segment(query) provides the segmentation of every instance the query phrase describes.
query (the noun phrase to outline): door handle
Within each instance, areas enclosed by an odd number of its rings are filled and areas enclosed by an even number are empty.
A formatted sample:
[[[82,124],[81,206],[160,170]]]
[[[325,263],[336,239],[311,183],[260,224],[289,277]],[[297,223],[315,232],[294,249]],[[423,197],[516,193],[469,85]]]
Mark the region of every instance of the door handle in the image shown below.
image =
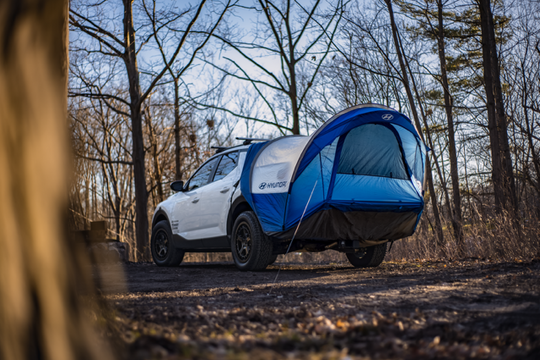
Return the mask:
[[[221,189],[220,192],[220,193],[224,193],[228,192],[230,188],[229,187],[225,187]]]
[[[196,203],[200,200],[199,197],[197,197],[193,199],[192,202],[192,203]]]

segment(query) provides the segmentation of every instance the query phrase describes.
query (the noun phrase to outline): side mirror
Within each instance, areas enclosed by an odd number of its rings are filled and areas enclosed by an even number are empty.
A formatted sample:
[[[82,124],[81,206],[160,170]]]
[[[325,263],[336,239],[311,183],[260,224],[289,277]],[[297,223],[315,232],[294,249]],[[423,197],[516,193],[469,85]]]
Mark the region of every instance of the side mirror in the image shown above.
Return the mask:
[[[170,186],[173,191],[179,192],[184,191],[184,182],[182,181],[175,181],[171,183]]]

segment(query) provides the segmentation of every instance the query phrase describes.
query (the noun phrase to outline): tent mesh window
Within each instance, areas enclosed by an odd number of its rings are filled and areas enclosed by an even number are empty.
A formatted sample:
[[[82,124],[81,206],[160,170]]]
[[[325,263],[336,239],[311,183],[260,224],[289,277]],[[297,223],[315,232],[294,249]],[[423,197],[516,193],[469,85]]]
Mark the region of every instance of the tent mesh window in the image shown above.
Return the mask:
[[[411,132],[400,126],[393,124],[394,130],[395,128],[399,135],[401,139],[404,151],[406,156],[406,160],[412,171],[416,179],[423,180],[424,174],[424,170],[425,154],[422,150],[421,144],[417,139]]]
[[[366,124],[353,129],[347,134],[343,144],[337,172],[341,174],[363,175],[402,179],[409,179],[409,175],[405,168],[402,155],[398,141],[395,134],[388,128],[382,125],[372,124]]]

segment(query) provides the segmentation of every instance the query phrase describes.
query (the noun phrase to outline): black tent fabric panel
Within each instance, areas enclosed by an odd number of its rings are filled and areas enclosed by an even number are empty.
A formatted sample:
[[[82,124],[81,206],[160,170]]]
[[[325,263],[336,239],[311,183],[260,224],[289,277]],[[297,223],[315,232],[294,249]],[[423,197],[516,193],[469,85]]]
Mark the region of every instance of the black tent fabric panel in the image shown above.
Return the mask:
[[[409,179],[409,175],[404,166],[402,153],[400,149],[398,141],[392,130],[382,125],[374,124],[366,124],[353,129],[346,135],[341,153],[337,172],[342,174],[365,175],[403,179]]]
[[[381,240],[397,240],[412,235],[414,231],[418,215],[418,213],[410,211],[404,212],[389,212],[355,211],[344,212],[334,209],[327,209],[316,213],[308,218],[303,220],[298,230],[296,239],[311,240],[360,240],[361,244],[368,246],[374,245],[381,242]],[[279,234],[272,234],[282,239],[290,239],[296,228],[290,230]]]

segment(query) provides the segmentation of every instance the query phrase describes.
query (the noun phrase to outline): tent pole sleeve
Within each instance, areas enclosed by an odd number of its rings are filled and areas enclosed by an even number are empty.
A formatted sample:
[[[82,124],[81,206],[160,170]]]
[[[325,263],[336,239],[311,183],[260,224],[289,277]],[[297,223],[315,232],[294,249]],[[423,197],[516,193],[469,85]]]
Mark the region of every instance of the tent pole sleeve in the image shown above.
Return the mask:
[[[397,130],[391,125],[383,123],[379,123],[379,124],[384,126],[390,130],[394,135],[395,136],[398,143],[401,154],[401,157],[404,167],[408,173],[409,177],[409,178],[412,182],[412,177],[413,173],[412,170],[406,160],[405,156],[405,152],[402,144],[402,140]]]
[[[336,175],[339,163],[341,153],[343,146],[344,141],[348,133],[349,132],[346,133],[341,135],[337,145],[336,150],[334,161],[331,178],[328,189],[326,201],[329,201],[332,197],[335,180]]]

